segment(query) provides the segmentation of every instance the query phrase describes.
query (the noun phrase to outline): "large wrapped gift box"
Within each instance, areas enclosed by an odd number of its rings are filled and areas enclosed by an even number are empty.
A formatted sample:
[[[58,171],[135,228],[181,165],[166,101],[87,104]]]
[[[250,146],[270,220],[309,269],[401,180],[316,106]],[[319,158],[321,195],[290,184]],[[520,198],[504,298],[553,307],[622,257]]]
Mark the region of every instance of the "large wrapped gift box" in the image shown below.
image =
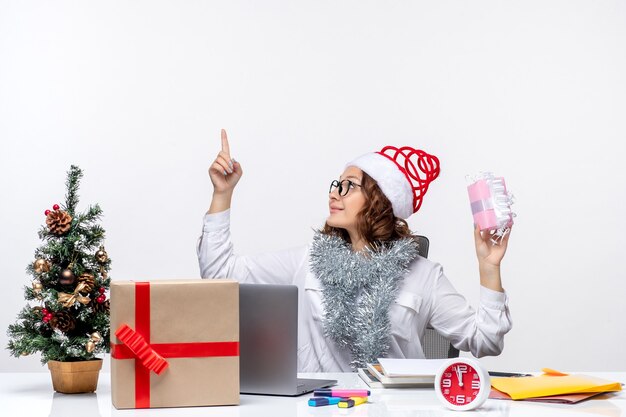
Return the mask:
[[[198,279],[191,281],[111,282],[111,384],[113,405],[117,408],[140,408],[227,405],[239,404],[239,284],[231,280],[213,280],[207,281]]]

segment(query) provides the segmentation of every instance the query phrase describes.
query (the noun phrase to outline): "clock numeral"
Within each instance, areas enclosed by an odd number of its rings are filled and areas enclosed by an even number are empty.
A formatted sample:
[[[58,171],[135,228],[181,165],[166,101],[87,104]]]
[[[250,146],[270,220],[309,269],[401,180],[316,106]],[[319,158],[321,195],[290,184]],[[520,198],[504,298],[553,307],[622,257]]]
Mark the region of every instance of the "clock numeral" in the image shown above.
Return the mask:
[[[452,383],[451,379],[443,379],[441,383],[444,388],[450,388],[452,384]]]
[[[463,395],[457,395],[455,401],[458,404],[465,404],[465,396]]]
[[[475,390],[479,390],[480,388],[480,381],[478,380],[473,380],[471,384],[471,389]]]

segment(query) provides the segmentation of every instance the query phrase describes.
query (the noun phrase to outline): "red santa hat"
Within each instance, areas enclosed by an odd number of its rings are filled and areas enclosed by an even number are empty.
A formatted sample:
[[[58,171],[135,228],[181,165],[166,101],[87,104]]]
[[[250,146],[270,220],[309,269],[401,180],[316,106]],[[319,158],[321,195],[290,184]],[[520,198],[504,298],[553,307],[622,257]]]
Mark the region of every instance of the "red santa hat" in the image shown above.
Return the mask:
[[[383,193],[392,204],[394,215],[405,220],[412,214],[418,211],[421,206],[423,197],[427,191],[430,183],[438,177],[440,170],[438,158],[423,151],[406,146],[399,148],[388,146],[377,152],[368,153],[359,157],[346,165],[359,168],[375,180]]]

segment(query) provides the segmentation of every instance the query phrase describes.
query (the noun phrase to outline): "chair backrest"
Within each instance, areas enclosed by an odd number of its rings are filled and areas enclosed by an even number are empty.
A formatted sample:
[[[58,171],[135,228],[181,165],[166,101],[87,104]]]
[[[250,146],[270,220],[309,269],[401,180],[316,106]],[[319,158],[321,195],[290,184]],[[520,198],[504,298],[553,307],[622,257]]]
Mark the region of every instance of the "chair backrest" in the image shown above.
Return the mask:
[[[424,340],[422,345],[424,350],[425,356],[428,359],[437,359],[454,358],[459,357],[459,350],[454,347],[446,338],[441,335],[434,329],[432,327],[428,326],[425,331]]]
[[[429,246],[429,242],[428,238],[424,236],[419,235],[415,237],[418,244],[418,254],[423,257],[426,258],[428,257]]]
[[[425,331],[424,340],[422,340],[422,344],[426,358],[429,359],[442,359],[459,357],[459,350],[454,347],[447,339],[439,334],[435,329],[428,325]],[[418,247],[418,252],[420,256],[427,258],[429,249],[429,240],[424,236],[416,236]]]

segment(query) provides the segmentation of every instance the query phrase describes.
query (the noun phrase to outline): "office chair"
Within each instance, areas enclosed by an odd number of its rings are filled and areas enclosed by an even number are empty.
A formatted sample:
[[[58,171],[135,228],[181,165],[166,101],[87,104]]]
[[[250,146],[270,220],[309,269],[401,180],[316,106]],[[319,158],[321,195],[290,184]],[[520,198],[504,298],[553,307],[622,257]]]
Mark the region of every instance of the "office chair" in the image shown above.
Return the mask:
[[[439,334],[435,329],[428,325],[425,331],[424,340],[422,340],[422,344],[426,358],[429,359],[437,359],[454,358],[459,357],[459,350],[454,347],[447,339]],[[417,236],[418,250],[419,255],[425,258],[428,256],[429,244],[429,240],[424,236]]]

